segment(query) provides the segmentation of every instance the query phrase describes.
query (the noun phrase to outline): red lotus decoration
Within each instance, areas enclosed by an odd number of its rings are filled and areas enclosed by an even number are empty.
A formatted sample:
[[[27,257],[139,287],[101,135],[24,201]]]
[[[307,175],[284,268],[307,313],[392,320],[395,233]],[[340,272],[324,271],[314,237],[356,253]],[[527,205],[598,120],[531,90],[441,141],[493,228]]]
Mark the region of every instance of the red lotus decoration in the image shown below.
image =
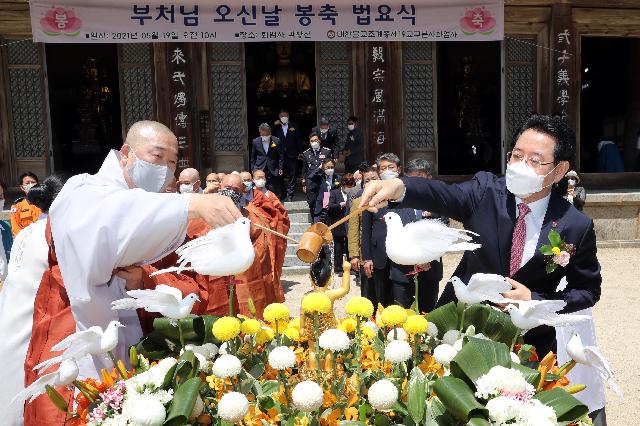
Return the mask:
[[[55,36],[63,34],[69,36],[77,36],[83,22],[77,17],[72,9],[66,9],[58,7],[55,7],[50,9],[40,21],[44,33],[50,36]]]
[[[459,21],[461,28],[465,35],[472,35],[478,33],[485,35],[488,35],[494,32],[497,24],[495,17],[492,14],[486,7],[477,7],[472,9],[467,9],[463,17]]]

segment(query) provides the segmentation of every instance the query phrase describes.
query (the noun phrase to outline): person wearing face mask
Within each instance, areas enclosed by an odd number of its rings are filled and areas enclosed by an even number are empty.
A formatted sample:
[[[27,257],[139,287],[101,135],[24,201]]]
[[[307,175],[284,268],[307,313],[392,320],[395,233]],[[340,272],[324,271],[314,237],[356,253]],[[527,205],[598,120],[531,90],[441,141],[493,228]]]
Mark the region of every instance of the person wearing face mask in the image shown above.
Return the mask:
[[[284,198],[283,175],[283,171],[285,158],[282,140],[272,135],[270,126],[266,123],[262,123],[259,127],[260,136],[253,140],[250,158],[250,170],[264,170],[266,174],[266,185],[271,191],[275,192],[278,197]]]
[[[286,188],[286,195],[281,199],[293,202],[293,196],[294,196],[297,183],[298,173],[298,161],[301,157],[302,149],[302,142],[297,124],[291,121],[287,110],[282,109],[272,129],[272,134],[282,142],[284,154],[284,175],[288,180]]]
[[[340,178],[340,187],[334,189],[330,192],[327,210],[326,224],[329,226],[340,220],[349,212],[351,201],[350,189],[354,188],[355,182],[353,175],[347,173]],[[336,274],[342,274],[343,270],[342,265],[343,259],[348,257],[347,236],[347,223],[344,223],[331,231],[334,243],[334,269]]]
[[[321,146],[320,137],[312,133],[310,137],[310,148],[303,152],[302,185],[303,192],[306,194],[306,199],[309,206],[311,217],[315,214],[316,203],[322,184],[323,179],[325,175],[322,166],[324,161],[332,158],[330,149]]]
[[[345,145],[343,151],[345,155],[345,172],[349,173],[353,173],[364,160],[364,136],[361,129],[359,127],[358,117],[350,116],[347,122],[348,132]]]
[[[38,178],[33,172],[26,172],[21,175],[19,179],[21,191],[26,195],[17,199],[16,199],[11,207],[11,217],[10,217],[12,233],[14,237],[23,229],[32,223],[37,221],[42,212],[39,208],[29,203],[25,197],[33,186],[38,183]]]
[[[116,358],[126,360],[129,346],[138,342],[142,336],[141,323],[135,311],[113,311],[110,305],[112,301],[126,297],[126,290],[144,288],[139,266],[150,264],[175,251],[184,241],[189,220],[200,218],[213,227],[225,226],[243,216],[228,198],[213,194],[166,194],[163,190],[174,175],[178,158],[178,142],[171,130],[159,122],[143,121],[132,124],[120,151],[111,150],[96,175],[83,174],[72,177],[65,184],[49,210],[49,221],[56,265],[50,265],[51,277],[42,281],[35,299],[35,313],[29,350],[25,363],[25,384],[29,385],[38,378],[32,367],[56,355],[50,351],[51,347],[77,330],[86,330],[93,326],[107,327],[115,319],[127,327],[120,330],[118,344],[114,350]],[[62,424],[64,417],[47,398],[40,398],[25,408],[25,425]],[[79,361],[80,376],[98,378],[101,368],[112,369],[112,363],[100,357],[87,357]]]
[[[338,138],[337,134],[334,129],[330,127],[329,120],[325,117],[321,117],[318,126],[313,127],[311,131],[310,135],[317,135],[320,139],[321,147],[330,149],[331,154],[332,158],[336,158],[336,152],[338,145]]]
[[[313,214],[313,223],[320,222],[326,223],[327,219],[330,193],[333,189],[339,188],[340,182],[340,177],[335,174],[335,161],[329,158],[323,161],[321,168],[323,173],[319,188],[314,211]]]
[[[249,171],[241,171],[240,176],[243,182],[244,187],[243,192],[243,197],[247,204],[248,203],[252,202],[254,198],[254,192],[253,194],[254,185],[252,175]]]
[[[206,185],[204,190],[203,193],[208,194],[210,194],[217,193],[220,188],[220,179],[218,175],[218,173],[209,173],[206,178]]]
[[[570,170],[565,176],[565,179],[558,184],[558,188],[559,192],[564,193],[564,198],[576,207],[577,210],[583,211],[586,200],[586,191],[584,187],[577,185],[580,183],[580,179],[578,175],[574,170]]]
[[[182,170],[179,176],[177,183],[179,191],[182,194],[202,193],[200,175],[196,169],[192,168],[187,168]]]
[[[600,299],[602,278],[596,252],[596,238],[593,221],[566,201],[562,195],[551,188],[563,179],[575,154],[575,134],[561,118],[533,114],[523,125],[514,138],[515,142],[506,159],[507,163],[506,176],[502,178],[487,172],[479,172],[470,180],[463,183],[448,185],[441,181],[407,177],[372,183],[366,189],[361,202],[371,204],[373,211],[391,201],[405,207],[429,211],[461,221],[465,228],[480,235],[474,239],[483,246],[473,252],[466,251],[454,275],[467,283],[472,275],[479,272],[498,274],[506,277],[513,289],[503,295],[514,300],[534,300],[559,299],[566,302],[565,312],[572,312],[593,306]],[[549,244],[549,234],[552,229],[558,232],[565,243],[573,245],[574,251],[565,264],[549,274],[545,268],[553,259],[540,253],[540,246]],[[537,347],[538,353],[545,354],[556,346],[555,332],[551,327],[540,326],[525,334],[524,341]],[[455,293],[452,285],[448,283],[438,302],[439,306],[455,299]],[[567,286],[562,292],[555,292],[562,277],[566,278]]]

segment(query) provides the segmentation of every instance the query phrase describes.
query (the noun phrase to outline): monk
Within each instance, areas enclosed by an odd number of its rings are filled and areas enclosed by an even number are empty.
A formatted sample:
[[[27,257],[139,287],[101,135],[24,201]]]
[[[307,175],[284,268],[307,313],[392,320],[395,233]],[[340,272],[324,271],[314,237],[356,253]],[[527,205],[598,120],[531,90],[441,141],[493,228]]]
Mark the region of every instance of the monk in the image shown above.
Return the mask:
[[[178,191],[183,194],[188,193],[202,193],[200,175],[197,169],[191,168],[186,168],[180,172],[177,184]]]
[[[206,186],[204,190],[204,193],[217,193],[220,188],[220,179],[218,175],[218,173],[209,173],[206,177]]]
[[[117,359],[126,360],[128,347],[138,342],[142,336],[141,324],[135,312],[110,310],[111,302],[126,296],[126,290],[143,288],[143,284],[136,278],[139,270],[130,267],[152,263],[172,252],[184,242],[189,219],[201,219],[213,228],[226,225],[243,216],[227,196],[194,194],[168,194],[163,192],[176,170],[178,147],[176,136],[165,125],[151,121],[140,121],[132,126],[120,151],[111,151],[96,175],[82,174],[69,179],[50,208],[49,216],[50,268],[44,275],[35,299],[32,335],[25,363],[25,384],[29,385],[37,378],[31,370],[35,365],[58,354],[50,352],[51,347],[75,331],[97,326],[105,328],[112,319],[119,321],[127,327],[120,330],[118,346],[114,350]],[[25,425],[63,424],[54,420],[60,413],[46,398],[40,398],[28,405],[25,414]],[[107,358],[95,356],[79,359],[80,377],[98,377],[101,369],[114,367]]]

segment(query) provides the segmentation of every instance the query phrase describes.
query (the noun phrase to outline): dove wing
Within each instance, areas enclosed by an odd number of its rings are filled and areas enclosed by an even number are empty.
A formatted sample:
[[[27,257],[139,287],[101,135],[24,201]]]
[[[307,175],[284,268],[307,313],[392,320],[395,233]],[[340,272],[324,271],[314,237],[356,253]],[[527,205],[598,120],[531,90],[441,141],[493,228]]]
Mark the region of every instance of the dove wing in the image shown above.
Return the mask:
[[[72,347],[76,347],[90,341],[96,341],[100,339],[102,335],[102,329],[94,326],[86,330],[77,332],[70,335],[56,344],[51,349],[52,352],[61,351]]]
[[[519,304],[523,309],[524,316],[547,320],[551,320],[555,319],[557,312],[561,310],[567,305],[563,300],[532,300],[527,302],[520,301]]]
[[[511,285],[507,283],[504,277],[500,275],[494,274],[476,273],[471,277],[467,286],[467,290],[472,293],[482,297],[486,300],[496,303],[504,303],[509,301],[500,294],[512,289]]]
[[[588,363],[596,369],[597,369],[601,376],[607,383],[610,388],[619,398],[623,398],[623,395],[619,387],[614,380],[614,372],[608,361],[597,347],[591,346],[586,346],[584,350]]]
[[[131,290],[126,293],[137,300],[139,306],[149,312],[160,312],[168,307],[177,305],[181,299],[181,297],[177,301],[173,294],[169,294],[162,291],[152,290]]]
[[[182,292],[178,289],[164,284],[160,284],[155,287],[155,290],[159,292],[165,293],[169,295],[172,295],[177,301],[181,301],[183,298]]]
[[[57,372],[58,371],[46,374],[40,377],[34,382],[26,388],[17,394],[12,400],[10,406],[17,402],[20,403],[28,399],[30,403],[39,396],[46,392],[46,385],[55,386],[56,384],[56,379],[59,373]]]
[[[549,325],[556,327],[561,327],[568,326],[572,325],[591,320],[593,317],[586,315],[564,314],[559,315],[555,315],[555,317]]]
[[[450,228],[440,221],[438,220],[419,220],[419,221],[407,223],[404,227],[405,235],[412,235],[416,241],[427,241],[431,239],[435,239],[449,242],[450,243],[456,241],[461,238],[458,231],[454,228]]]

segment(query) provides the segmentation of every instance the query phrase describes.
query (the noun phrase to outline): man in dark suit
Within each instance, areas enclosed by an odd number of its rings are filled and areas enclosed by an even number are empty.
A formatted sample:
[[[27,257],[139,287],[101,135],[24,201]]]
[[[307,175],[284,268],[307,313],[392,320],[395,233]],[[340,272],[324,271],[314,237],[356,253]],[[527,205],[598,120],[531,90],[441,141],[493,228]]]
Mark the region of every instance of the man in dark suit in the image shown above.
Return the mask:
[[[318,135],[312,133],[310,137],[310,148],[303,152],[303,161],[302,178],[303,192],[305,192],[312,219],[315,213],[316,201],[325,175],[322,166],[324,161],[332,158],[331,151],[327,148],[321,147],[320,138]]]
[[[340,178],[335,173],[335,161],[331,157],[322,162],[322,167],[323,173],[319,188],[313,215],[313,223],[320,222],[326,223],[327,219],[329,198],[331,190],[339,188]]]
[[[294,196],[297,183],[298,173],[298,160],[302,151],[302,142],[299,133],[297,124],[289,121],[289,113],[285,110],[281,110],[279,114],[279,119],[273,127],[272,134],[282,142],[284,151],[284,174],[289,180],[286,189],[286,201],[292,201]]]
[[[260,136],[256,138],[252,141],[252,145],[250,163],[250,171],[261,170],[265,171],[267,179],[267,187],[280,197],[284,197],[283,190],[282,180],[284,161],[284,155],[281,142],[278,138],[271,135],[271,127],[266,123],[262,123],[259,127]]]
[[[466,283],[472,275],[479,272],[499,274],[505,276],[513,289],[505,293],[505,297],[518,300],[562,299],[566,302],[565,312],[572,312],[593,306],[600,299],[602,279],[596,253],[596,238],[592,220],[575,208],[551,188],[563,178],[574,155],[575,134],[561,118],[533,115],[528,120],[516,135],[514,147],[507,157],[508,166],[505,178],[485,172],[477,173],[472,180],[458,184],[448,185],[439,181],[409,178],[370,182],[361,201],[379,207],[389,200],[399,202],[399,206],[427,210],[453,218],[463,223],[466,229],[481,234],[477,239],[483,246],[474,252],[466,252],[454,274]],[[545,266],[552,260],[540,252],[541,245],[549,244],[549,233],[552,229],[557,231],[565,242],[575,247],[567,265],[548,274]],[[535,345],[541,355],[555,348],[555,329],[541,325],[525,334],[525,342]],[[453,287],[449,283],[438,302],[443,304],[456,299]],[[564,291],[555,292],[562,277],[568,281]]]
[[[331,152],[332,158],[336,159],[336,153],[338,146],[338,137],[336,131],[330,127],[329,120],[325,117],[321,117],[318,126],[312,128],[310,136],[313,135],[318,135],[320,138],[321,146],[324,148],[328,148]]]
[[[340,187],[331,190],[327,209],[326,225],[330,226],[343,218],[349,212],[350,206],[350,197],[348,193],[349,188],[355,187],[355,181],[352,174],[345,174],[340,180]],[[348,258],[347,237],[347,223],[344,223],[332,230],[332,234],[334,243],[334,269],[337,274],[343,273],[342,264],[343,258]]]
[[[350,173],[354,173],[358,167],[364,160],[364,137],[359,125],[358,120],[354,115],[348,118],[348,130],[349,130],[343,152],[346,156],[345,161],[345,172]]]

